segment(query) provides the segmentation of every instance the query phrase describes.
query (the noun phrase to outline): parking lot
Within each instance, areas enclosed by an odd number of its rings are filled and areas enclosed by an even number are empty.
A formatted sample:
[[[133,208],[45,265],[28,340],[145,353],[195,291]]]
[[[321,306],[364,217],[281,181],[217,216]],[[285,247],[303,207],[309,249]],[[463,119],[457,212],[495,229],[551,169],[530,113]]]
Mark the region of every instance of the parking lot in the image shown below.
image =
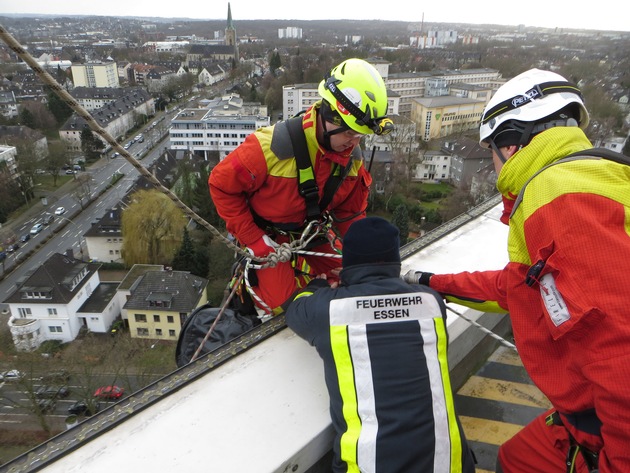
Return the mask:
[[[3,376],[4,372],[0,377],[0,430],[42,430],[41,416],[45,416],[45,422],[52,431],[65,430],[67,421],[72,414],[77,415],[78,419],[69,419],[75,422],[88,414],[102,410],[114,403],[116,399],[94,399],[92,389],[88,390],[70,375],[58,377],[43,377],[28,379],[21,373],[17,376]],[[18,370],[9,370],[13,374]]]

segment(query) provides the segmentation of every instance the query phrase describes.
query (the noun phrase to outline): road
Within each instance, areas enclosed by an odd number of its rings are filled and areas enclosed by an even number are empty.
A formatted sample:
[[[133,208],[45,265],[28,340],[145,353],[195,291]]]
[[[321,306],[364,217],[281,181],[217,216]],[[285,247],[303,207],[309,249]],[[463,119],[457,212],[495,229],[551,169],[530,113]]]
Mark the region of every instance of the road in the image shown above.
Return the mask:
[[[92,176],[91,190],[93,195],[98,195],[110,184],[116,172],[125,176],[95,201],[82,210],[80,205],[71,194],[62,195],[42,209],[39,215],[26,220],[14,230],[18,236],[30,235],[29,241],[23,242],[17,251],[9,254],[4,262],[4,271],[12,273],[0,283],[0,308],[5,311],[7,306],[3,302],[16,290],[16,284],[34,269],[38,267],[54,253],[64,253],[71,249],[77,258],[88,255],[82,235],[91,227],[92,223],[98,221],[106,211],[116,205],[131,187],[139,175],[138,170],[122,157],[112,158],[103,158],[91,168],[87,170]],[[169,117],[150,131],[144,131],[145,139],[143,143],[134,143],[127,151],[137,159],[145,153],[140,162],[147,167],[157,159],[167,144],[168,135]],[[43,223],[45,215],[52,214],[60,206],[65,208],[66,212],[60,215],[55,215],[54,222],[44,226],[42,231],[34,235],[30,234],[30,229],[37,223]],[[16,260],[33,249],[52,232],[52,237],[23,263],[16,267]],[[65,228],[55,234],[54,230],[65,224]]]

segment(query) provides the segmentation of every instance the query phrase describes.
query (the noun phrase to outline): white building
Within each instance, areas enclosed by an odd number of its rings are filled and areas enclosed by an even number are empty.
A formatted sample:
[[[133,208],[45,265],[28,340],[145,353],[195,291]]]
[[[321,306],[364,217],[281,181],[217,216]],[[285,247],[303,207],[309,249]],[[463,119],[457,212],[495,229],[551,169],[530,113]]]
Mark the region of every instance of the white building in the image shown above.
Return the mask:
[[[10,146],[0,145],[0,172],[2,172],[4,167],[9,175],[14,179],[18,174],[16,159],[17,150],[15,146]]]
[[[18,111],[17,102],[13,91],[0,91],[0,114],[4,117],[9,119],[14,118],[18,116]]]
[[[108,103],[100,108],[92,111],[91,115],[110,135],[118,139],[123,137],[142,120],[155,115],[155,106],[154,99],[141,87],[127,89],[128,94]],[[87,125],[86,120],[74,114],[61,128],[59,132],[60,137],[66,144],[70,152],[77,152],[81,150],[81,132]],[[105,153],[109,148],[109,144],[104,141],[105,147]]]
[[[71,69],[73,80],[75,87],[119,87],[118,70],[115,62],[110,62],[94,61],[83,64],[72,65]]]
[[[8,324],[16,349],[23,351],[34,350],[47,340],[55,340],[65,343],[74,340],[82,327],[94,332],[106,332],[120,312],[120,308],[114,296],[116,288],[111,285],[101,285],[98,273],[99,264],[88,263],[55,252],[51,257],[25,277],[23,281],[18,282],[18,289],[3,302],[9,305],[10,315]]]
[[[290,118],[298,113],[307,109],[321,98],[318,92],[318,83],[306,83],[304,84],[296,84],[283,86],[283,118]],[[396,94],[391,94],[388,89],[388,106],[387,115],[398,115],[400,97]]]
[[[123,240],[121,228],[121,210],[119,206],[108,210],[97,222],[93,223],[91,228],[83,235],[86,242],[87,250],[90,257],[93,261],[110,263],[115,262],[123,262],[122,253]]]
[[[247,136],[261,127],[267,126],[271,123],[267,113],[267,107],[259,104],[246,104],[236,94],[222,97],[209,103],[207,107],[202,109],[184,109],[171,121],[170,136],[170,148],[174,150],[182,150],[202,156],[207,160],[211,151],[218,152],[221,159],[241,144]]]
[[[390,74],[385,80],[387,88],[400,96],[399,114],[406,116],[411,117],[412,103],[413,99],[426,97],[427,83],[428,79],[443,80],[440,83],[446,87],[449,95],[457,95],[460,91],[454,92],[449,89],[457,84],[467,84],[480,86],[492,91],[496,91],[504,82],[499,71],[492,69],[482,68],[480,69],[458,70],[449,70],[426,72],[411,72]],[[490,94],[487,95],[486,102],[490,99]]]
[[[278,28],[278,39],[302,39],[303,33],[302,28],[296,27],[288,27],[284,28]]]

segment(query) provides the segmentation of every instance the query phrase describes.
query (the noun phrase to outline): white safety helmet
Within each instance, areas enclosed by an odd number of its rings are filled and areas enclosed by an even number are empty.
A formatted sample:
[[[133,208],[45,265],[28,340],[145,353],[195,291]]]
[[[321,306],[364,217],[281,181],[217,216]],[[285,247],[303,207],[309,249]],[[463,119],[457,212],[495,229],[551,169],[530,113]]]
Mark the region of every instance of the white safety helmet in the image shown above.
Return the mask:
[[[523,124],[541,123],[536,128],[528,127],[526,140],[537,133],[553,126],[578,126],[584,130],[589,123],[589,116],[583,102],[581,93],[577,86],[568,81],[560,75],[552,72],[536,69],[531,69],[513,78],[500,87],[484,109],[480,127],[480,145],[486,148],[490,147],[490,143],[498,129],[502,129],[501,125],[507,122],[520,124],[516,128],[520,131]],[[579,109],[579,122],[577,117],[567,124],[559,122],[545,124],[543,119],[553,115],[574,102]]]

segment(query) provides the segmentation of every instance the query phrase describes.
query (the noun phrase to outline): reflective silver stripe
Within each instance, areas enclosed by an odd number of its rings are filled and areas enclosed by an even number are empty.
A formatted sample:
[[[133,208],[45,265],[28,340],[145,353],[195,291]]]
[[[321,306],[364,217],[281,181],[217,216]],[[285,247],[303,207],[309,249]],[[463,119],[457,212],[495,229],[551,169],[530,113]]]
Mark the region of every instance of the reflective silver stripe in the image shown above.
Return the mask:
[[[348,328],[348,338],[355,374],[355,383],[358,413],[361,420],[361,429],[357,445],[357,459],[361,472],[371,473],[376,471],[376,444],[378,429],[378,423],[376,413],[374,389],[372,377],[372,369],[366,331],[366,325],[356,325]]]

